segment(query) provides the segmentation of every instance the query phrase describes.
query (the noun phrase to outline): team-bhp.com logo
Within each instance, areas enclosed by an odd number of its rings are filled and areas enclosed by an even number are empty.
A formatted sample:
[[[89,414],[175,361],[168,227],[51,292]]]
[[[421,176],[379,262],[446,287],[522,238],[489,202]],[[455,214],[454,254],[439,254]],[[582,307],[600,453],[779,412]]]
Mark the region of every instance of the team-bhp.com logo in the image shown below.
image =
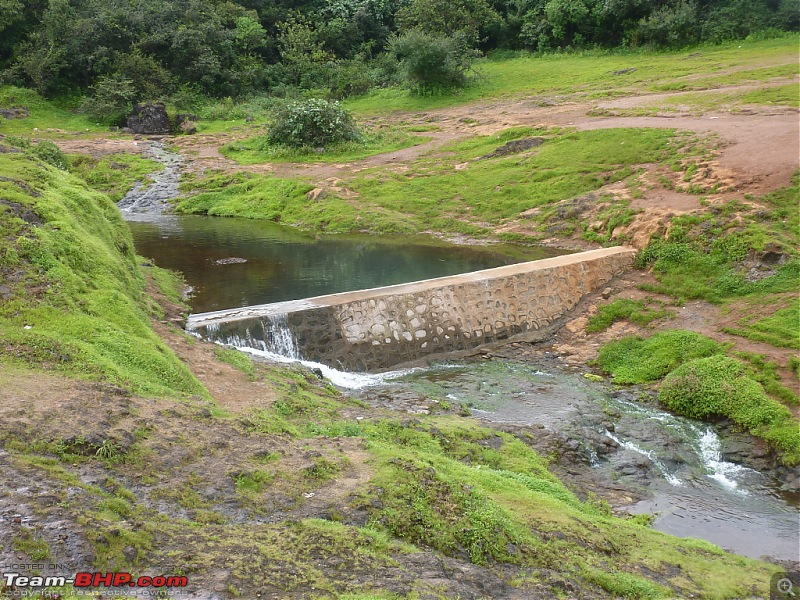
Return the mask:
[[[131,588],[181,588],[189,585],[186,576],[142,576],[135,578],[129,573],[123,572],[80,572],[69,578],[62,576],[29,576],[18,573],[4,573],[3,578],[6,588],[51,587],[59,587],[71,585],[77,588],[107,587],[112,588],[126,587]]]

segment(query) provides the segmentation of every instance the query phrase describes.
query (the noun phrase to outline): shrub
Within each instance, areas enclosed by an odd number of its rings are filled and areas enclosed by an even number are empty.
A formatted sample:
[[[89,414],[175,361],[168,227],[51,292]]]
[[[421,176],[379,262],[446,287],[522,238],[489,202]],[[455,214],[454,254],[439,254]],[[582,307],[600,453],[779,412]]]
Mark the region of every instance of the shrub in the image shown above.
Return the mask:
[[[61,170],[67,170],[69,165],[66,157],[57,145],[51,141],[47,140],[43,140],[36,146],[32,148],[32,153],[41,160]]]
[[[679,367],[666,377],[659,390],[659,401],[673,411],[694,418],[703,419],[713,416],[726,416],[731,418],[742,427],[752,430],[763,424],[773,423],[787,416],[789,410],[767,396],[762,386],[748,376],[746,368],[741,362],[733,358],[721,355],[691,360]]]
[[[693,359],[721,353],[724,348],[713,340],[697,333],[680,330],[670,330],[645,338],[629,336],[603,346],[600,351],[597,362],[605,371],[613,374],[615,383],[630,384],[647,383],[663,377],[682,363]]]
[[[361,135],[350,113],[340,106],[339,102],[331,102],[320,99],[311,99],[304,101],[290,103],[278,110],[266,140],[268,145],[284,145],[296,148],[306,147],[315,148],[348,141],[359,141]]]
[[[400,61],[404,79],[414,92],[421,94],[440,93],[464,86],[467,81],[466,72],[479,53],[471,48],[466,37],[460,33],[450,36],[433,35],[417,30],[412,30],[403,35],[392,39],[388,48]]]
[[[127,116],[132,112],[136,91],[133,81],[121,75],[101,76],[93,88],[93,94],[82,102],[82,109],[92,117],[103,122],[117,124],[122,124]]]

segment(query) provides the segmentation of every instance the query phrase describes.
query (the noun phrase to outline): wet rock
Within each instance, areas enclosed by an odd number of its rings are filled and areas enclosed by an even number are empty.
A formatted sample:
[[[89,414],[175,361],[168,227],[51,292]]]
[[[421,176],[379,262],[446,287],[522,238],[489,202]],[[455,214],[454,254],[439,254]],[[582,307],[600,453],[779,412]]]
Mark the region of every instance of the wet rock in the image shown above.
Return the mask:
[[[219,265],[239,264],[247,262],[247,259],[242,258],[238,257],[227,258],[221,259],[214,261],[214,264]]]
[[[165,105],[159,101],[155,103],[139,104],[135,106],[133,114],[127,118],[127,125],[135,134],[167,134],[171,132],[170,122]]]
[[[24,206],[21,204],[6,199],[0,198],[0,204],[9,208],[11,213],[26,223],[32,225],[42,225],[42,219],[28,207]],[[0,180],[6,180],[6,178],[0,177]]]

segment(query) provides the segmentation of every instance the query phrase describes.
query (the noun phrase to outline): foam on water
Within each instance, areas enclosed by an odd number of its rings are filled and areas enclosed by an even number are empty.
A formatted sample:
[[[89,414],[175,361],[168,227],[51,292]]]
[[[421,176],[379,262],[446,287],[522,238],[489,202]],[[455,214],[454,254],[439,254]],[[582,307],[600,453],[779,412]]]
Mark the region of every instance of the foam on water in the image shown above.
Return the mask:
[[[736,490],[742,493],[748,493],[743,489],[738,489],[739,485],[734,478],[749,470],[745,467],[726,461],[722,460],[720,440],[712,428],[708,427],[702,434],[699,439],[699,445],[702,458],[705,465],[709,472],[708,476],[730,490]]]
[[[325,377],[338,387],[355,390],[382,384],[419,370],[418,368],[398,370],[375,374],[367,373],[356,373],[337,370],[321,363],[286,356],[269,351],[245,346],[236,346],[237,350],[275,362],[286,363],[298,363],[313,369],[319,369]]]

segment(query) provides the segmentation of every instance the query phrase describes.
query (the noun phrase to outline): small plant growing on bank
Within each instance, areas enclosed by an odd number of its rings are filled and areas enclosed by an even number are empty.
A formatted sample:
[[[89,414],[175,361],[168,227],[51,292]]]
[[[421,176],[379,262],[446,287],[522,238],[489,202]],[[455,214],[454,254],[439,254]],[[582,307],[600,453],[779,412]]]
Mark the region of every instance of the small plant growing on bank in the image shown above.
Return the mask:
[[[277,111],[271,128],[264,141],[264,149],[270,146],[287,146],[293,148],[322,148],[339,143],[360,141],[362,136],[351,114],[337,103],[321,99],[312,99],[289,103]]]

